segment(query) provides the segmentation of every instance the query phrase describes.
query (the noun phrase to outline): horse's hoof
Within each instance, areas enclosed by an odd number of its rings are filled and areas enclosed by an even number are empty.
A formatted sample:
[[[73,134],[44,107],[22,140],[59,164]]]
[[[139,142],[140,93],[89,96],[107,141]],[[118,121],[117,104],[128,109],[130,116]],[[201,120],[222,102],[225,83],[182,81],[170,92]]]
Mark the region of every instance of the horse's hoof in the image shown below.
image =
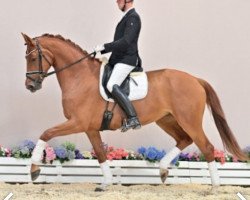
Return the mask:
[[[160,171],[160,175],[162,183],[164,183],[166,180],[169,173],[170,172],[166,169],[162,169],[161,167]]]
[[[108,190],[108,186],[110,186],[110,184],[102,184],[98,187],[96,187],[94,191],[97,192],[103,192]]]
[[[220,186],[218,185],[214,185],[216,186],[212,186],[210,193],[214,195],[218,194]]]
[[[33,172],[31,172],[31,180],[34,181],[39,177],[41,170],[39,169]]]
[[[96,187],[94,191],[97,192],[103,192],[107,190],[104,190],[104,189],[100,187]]]

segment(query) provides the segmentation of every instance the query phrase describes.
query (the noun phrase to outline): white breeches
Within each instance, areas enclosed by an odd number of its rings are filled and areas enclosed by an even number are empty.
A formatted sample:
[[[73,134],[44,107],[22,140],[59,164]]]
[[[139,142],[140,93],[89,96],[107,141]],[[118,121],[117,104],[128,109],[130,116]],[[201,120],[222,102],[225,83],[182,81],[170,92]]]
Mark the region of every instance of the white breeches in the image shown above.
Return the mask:
[[[116,85],[120,86],[125,79],[128,75],[135,67],[133,66],[121,63],[118,63],[115,65],[110,78],[107,84],[107,90],[108,88],[109,92],[112,92],[114,84],[115,85]]]

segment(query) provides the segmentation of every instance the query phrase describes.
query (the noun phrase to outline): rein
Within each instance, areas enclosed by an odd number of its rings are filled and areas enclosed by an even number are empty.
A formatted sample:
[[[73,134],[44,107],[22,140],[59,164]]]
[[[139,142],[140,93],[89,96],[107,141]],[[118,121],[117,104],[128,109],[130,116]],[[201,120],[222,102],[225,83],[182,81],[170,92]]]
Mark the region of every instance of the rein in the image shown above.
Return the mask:
[[[83,57],[76,61],[70,64],[66,65],[63,67],[61,69],[52,71],[53,72],[46,73],[44,77],[47,77],[56,73],[58,73],[76,64],[89,57],[93,55],[94,55],[95,58],[96,52],[93,52],[89,54],[88,55]]]
[[[34,81],[38,81],[31,77],[31,75],[36,74],[40,74],[40,80],[44,79],[44,78],[54,74],[57,73],[58,73],[78,63],[79,63],[85,59],[93,55],[94,55],[95,58],[96,53],[95,51],[79,59],[72,63],[66,65],[58,70],[55,70],[51,72],[47,73],[43,71],[42,62],[42,58],[44,58],[49,65],[52,66],[52,65],[46,57],[47,56],[44,56],[40,47],[38,40],[36,38],[36,49],[33,50],[26,54],[26,58],[27,57],[33,52],[37,50],[38,52],[38,63],[39,61],[38,71],[29,71],[26,73],[26,77]]]

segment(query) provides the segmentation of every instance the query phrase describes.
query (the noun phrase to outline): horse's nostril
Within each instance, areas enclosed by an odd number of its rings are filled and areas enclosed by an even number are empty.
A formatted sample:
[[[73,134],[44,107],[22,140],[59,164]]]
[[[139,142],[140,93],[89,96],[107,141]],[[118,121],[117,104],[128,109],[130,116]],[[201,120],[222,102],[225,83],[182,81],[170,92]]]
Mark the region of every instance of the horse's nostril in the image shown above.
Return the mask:
[[[26,88],[31,91],[34,91],[35,87],[32,85],[27,85]]]

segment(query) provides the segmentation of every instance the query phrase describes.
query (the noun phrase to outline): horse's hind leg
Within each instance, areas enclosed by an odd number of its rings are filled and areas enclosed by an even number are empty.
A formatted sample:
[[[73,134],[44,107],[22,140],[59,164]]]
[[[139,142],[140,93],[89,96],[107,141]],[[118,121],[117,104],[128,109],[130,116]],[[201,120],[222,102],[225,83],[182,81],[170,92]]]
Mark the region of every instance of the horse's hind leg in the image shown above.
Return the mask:
[[[171,84],[174,88],[171,94],[171,113],[178,123],[180,127],[184,130],[197,146],[204,155],[206,160],[207,160],[211,178],[213,186],[219,185],[219,178],[215,161],[214,160],[214,146],[210,142],[206,136],[203,130],[202,125],[203,117],[206,104],[206,100],[207,98],[205,90],[195,78],[188,76],[184,74],[180,74],[176,79],[176,77],[171,79]]]
[[[170,114],[166,116],[157,121],[156,124],[160,127],[166,132],[174,138],[177,144],[176,145],[173,149],[172,149],[161,159],[160,164],[160,174],[162,182],[164,183],[168,175],[168,167],[173,159],[180,154],[181,151],[191,144],[192,144],[193,141],[192,140],[185,131],[181,128],[177,122],[171,114]]]
[[[156,124],[171,136],[175,139],[176,143],[177,143],[176,146],[177,147],[181,150],[185,149],[188,146],[193,142],[191,138],[189,136],[179,125],[175,119],[171,114],[169,114],[165,116],[157,121],[156,120]]]
[[[209,173],[210,171],[211,181],[213,186],[218,186],[220,185],[220,181],[216,164],[214,156],[214,147],[210,142],[206,136],[201,126],[200,128],[199,128],[195,130],[191,128],[190,131],[190,136],[203,154],[204,154],[205,158],[208,163]],[[194,131],[191,131],[192,130]]]
[[[176,113],[175,117],[178,123],[182,128],[189,136],[198,147],[205,157],[205,158],[208,163],[209,170],[211,178],[212,186],[216,186],[220,185],[220,182],[216,165],[214,155],[214,147],[208,139],[205,134],[202,127],[202,121],[203,109],[202,109],[197,106],[194,110],[191,109],[180,112],[176,112]]]

